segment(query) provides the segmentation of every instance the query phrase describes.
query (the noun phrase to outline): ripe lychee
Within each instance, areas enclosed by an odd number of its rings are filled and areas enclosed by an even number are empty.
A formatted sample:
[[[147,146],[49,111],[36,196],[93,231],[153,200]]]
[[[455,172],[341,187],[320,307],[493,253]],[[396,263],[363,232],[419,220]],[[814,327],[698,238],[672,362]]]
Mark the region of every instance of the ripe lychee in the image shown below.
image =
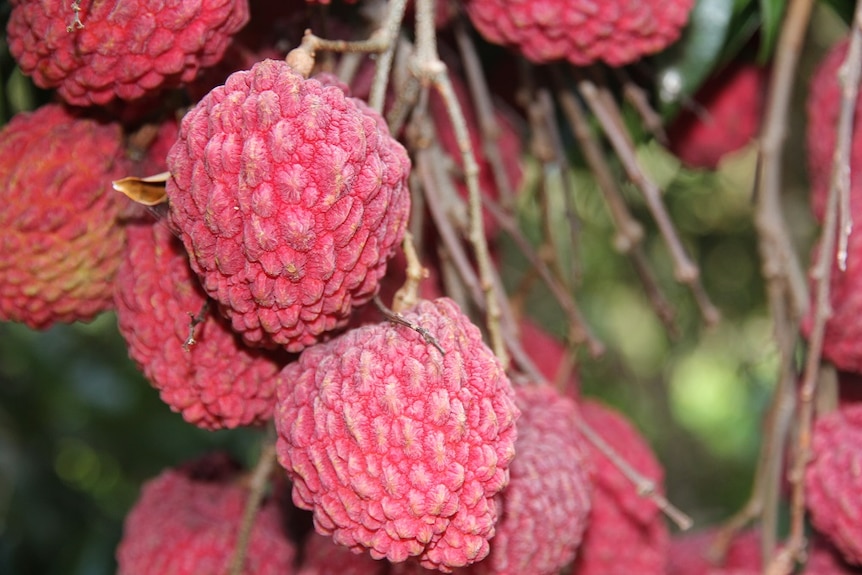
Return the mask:
[[[668,133],[671,151],[685,164],[691,167],[714,170],[724,155],[742,148],[757,134],[762,114],[767,77],[766,70],[754,64],[737,63],[732,65],[706,82],[693,99],[698,109],[683,111],[670,127]]]
[[[179,139],[167,158],[171,176],[167,183],[171,222],[179,232],[204,287],[248,343],[259,345],[281,344],[289,351],[297,351],[317,341],[322,333],[346,325],[352,307],[369,301],[375,294],[391,253],[403,236],[410,205],[407,185],[410,163],[404,148],[389,134],[381,117],[359,100],[346,97],[340,89],[300,76],[283,61],[263,60],[248,71],[234,72],[223,86],[217,87],[183,118]]]
[[[497,498],[501,510],[489,556],[469,568],[469,573],[477,575],[554,575],[574,559],[586,527],[590,506],[590,485],[588,464],[582,448],[583,441],[576,428],[577,409],[573,400],[561,396],[549,386],[528,385],[519,387],[516,392],[516,403],[522,414],[518,422],[518,438],[515,445],[517,455],[510,467],[511,478],[508,486]]]
[[[276,376],[285,362],[272,351],[248,348],[230,328],[229,323],[219,315],[214,303],[206,296],[189,264],[187,255],[181,243],[165,225],[149,220],[128,225],[128,245],[125,257],[117,275],[116,307],[120,331],[127,343],[130,355],[139,365],[148,379],[159,391],[163,401],[190,423],[206,429],[232,428],[264,422],[271,418],[275,403]]]
[[[858,575],[862,574],[862,567],[850,565],[843,560],[841,553],[830,544],[822,535],[815,533],[807,552],[808,558],[801,575]]]
[[[12,0],[13,7],[7,29],[9,49],[24,73],[33,76],[34,83],[43,88],[56,88],[66,102],[76,105],[104,104],[116,97],[126,100],[136,99],[163,87],[171,87],[193,80],[201,69],[220,61],[232,35],[245,25],[249,17],[247,0],[200,0],[196,2],[149,3],[136,0],[122,0],[55,2],[24,0]]]
[[[293,499],[298,506],[313,510],[316,529],[346,547],[369,550],[372,557],[398,562],[416,556],[426,568],[447,572],[485,558],[498,516],[493,497],[507,485],[516,436],[515,421],[519,412],[513,400],[513,389],[499,362],[482,340],[479,329],[446,297],[431,302],[423,300],[403,317],[435,338],[445,354],[410,327],[389,323],[356,328],[332,340],[306,349],[297,362],[288,365],[280,375],[275,420],[279,438],[277,445],[279,460],[294,482]]]
[[[718,533],[717,529],[706,529],[698,532],[675,536],[671,541],[668,565],[666,575],[759,575],[762,571],[762,564],[760,546],[760,536],[757,530],[748,530],[735,536],[722,557],[717,562],[710,557],[711,549]]]
[[[302,552],[302,562],[297,575],[386,575],[390,562],[383,560],[376,560],[366,553],[357,553],[346,547],[336,544],[331,537],[327,537],[312,531],[306,539]]]
[[[815,424],[812,439],[812,457],[806,469],[805,481],[806,501],[812,524],[841,552],[848,563],[862,566],[862,499],[860,495],[862,491],[862,451],[858,448],[862,442],[862,405],[850,404],[819,418]]]
[[[664,575],[670,542],[668,529],[659,510],[653,501],[640,495],[629,479],[624,476],[608,457],[588,442],[584,442],[592,465],[592,509],[587,530],[575,563],[574,575]],[[663,470],[645,440],[622,415],[594,401],[585,401],[580,405],[582,417],[603,440],[637,472],[655,482],[660,492],[663,478]]]
[[[56,322],[87,321],[111,307],[114,275],[121,260],[125,234],[115,220],[128,201],[111,190],[111,181],[123,175],[127,169],[123,154],[121,131],[119,125],[99,123],[77,116],[60,105],[48,104],[31,113],[18,113],[0,132],[0,231],[0,319],[25,323],[32,328],[44,329]]]
[[[622,66],[662,50],[677,39],[686,23],[694,0],[605,0],[601,2],[586,0],[549,0],[545,2],[530,0],[465,0],[467,15],[481,35],[491,43],[514,46],[529,60],[536,63],[544,63],[564,59],[580,67],[601,61],[612,66]]]
[[[248,493],[239,481],[239,471],[226,456],[216,454],[178,468],[167,470],[144,485],[140,497],[125,519],[122,539],[116,551],[119,575],[191,575],[227,573],[236,545],[240,524]],[[274,498],[264,502],[257,514],[252,528],[243,571],[247,575],[289,575],[294,572],[293,565],[296,550],[282,529],[282,514]]]

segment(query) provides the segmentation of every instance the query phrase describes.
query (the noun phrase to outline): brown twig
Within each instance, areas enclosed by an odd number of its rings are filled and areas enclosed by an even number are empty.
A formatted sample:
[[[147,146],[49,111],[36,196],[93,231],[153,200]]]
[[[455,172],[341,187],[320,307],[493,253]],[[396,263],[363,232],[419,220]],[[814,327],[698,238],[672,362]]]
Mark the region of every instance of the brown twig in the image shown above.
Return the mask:
[[[629,178],[641,191],[674,262],[674,271],[676,279],[690,288],[700,309],[702,317],[709,324],[715,323],[720,319],[720,314],[707,297],[700,282],[698,268],[690,259],[684,248],[673,223],[662,201],[660,189],[642,169],[636,155],[635,149],[628,133],[624,128],[619,109],[611,97],[590,79],[580,74],[577,84],[580,93],[591,110],[598,120],[621,162]]]
[[[644,476],[637,471],[605,441],[601,437],[589,424],[579,418],[577,422],[578,429],[591,444],[601,453],[606,456],[617,469],[633,484],[640,495],[653,501],[662,512],[682,530],[687,530],[692,526],[693,522],[691,518],[671,503],[663,494],[659,493],[655,481]]]
[[[436,337],[426,329],[404,318],[402,314],[387,307],[377,294],[373,299],[374,304],[387,320],[393,323],[404,326],[419,334],[428,344],[433,346],[439,351],[441,355],[445,355],[445,351],[440,344]]]
[[[657,112],[650,103],[648,93],[632,79],[624,68],[613,68],[613,72],[622,86],[624,97],[638,113],[646,127],[659,143],[666,145],[668,143],[668,139],[661,116]]]
[[[805,504],[804,473],[811,454],[811,437],[814,414],[814,399],[817,389],[818,375],[826,324],[832,313],[829,294],[831,276],[836,261],[841,264],[840,254],[836,254],[837,235],[844,233],[839,228],[839,207],[842,198],[850,196],[850,154],[853,138],[854,117],[862,68],[862,2],[856,8],[847,55],[838,73],[842,94],[828,199],[818,254],[811,274],[816,283],[813,326],[809,338],[809,344],[799,394],[797,416],[798,424],[793,466],[790,476],[792,487],[790,533],[785,547],[792,558],[797,561],[803,561],[806,542],[805,535]]]
[[[405,280],[404,284],[397,290],[393,298],[392,309],[395,313],[400,313],[415,306],[418,302],[419,298],[419,288],[420,282],[428,277],[428,272],[421,264],[415,247],[412,240],[412,234],[406,231],[402,244],[404,254],[406,259]]]
[[[188,313],[190,318],[188,335],[182,346],[185,351],[189,351],[191,347],[197,343],[195,336],[195,331],[197,326],[203,323],[206,319],[207,314],[209,310],[209,300],[206,300],[196,316],[189,312]]]
[[[241,575],[244,571],[245,560],[256,516],[267,487],[268,480],[276,462],[275,435],[274,428],[270,426],[262,446],[260,456],[251,476],[248,489],[249,491],[238,532],[236,544],[228,571],[229,575]]]

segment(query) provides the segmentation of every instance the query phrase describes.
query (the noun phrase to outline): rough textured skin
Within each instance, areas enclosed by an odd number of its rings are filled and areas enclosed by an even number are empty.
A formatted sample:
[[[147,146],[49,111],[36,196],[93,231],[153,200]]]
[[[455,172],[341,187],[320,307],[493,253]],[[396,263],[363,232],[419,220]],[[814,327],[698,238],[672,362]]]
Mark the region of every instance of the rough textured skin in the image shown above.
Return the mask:
[[[807,133],[806,137],[808,166],[811,185],[811,206],[814,215],[821,223],[824,217],[832,166],[838,119],[840,111],[841,89],[838,78],[838,70],[846,55],[849,40],[845,39],[834,46],[818,66],[810,81],[806,107],[807,119]],[[850,160],[851,172],[856,175],[862,167],[862,98],[857,99],[853,130],[855,135],[852,143]],[[852,190],[851,194],[854,198],[860,195],[858,189],[862,184],[857,176],[851,179]],[[854,200],[853,205],[857,204],[860,200]]]
[[[128,242],[126,256],[117,275],[116,307],[120,331],[127,343],[130,354],[167,404],[188,422],[206,429],[232,428],[264,422],[271,418],[275,403],[276,377],[284,362],[270,351],[247,348],[217,311],[200,286],[181,243],[164,224],[148,220],[127,226]],[[194,345],[184,346],[190,332],[193,317],[198,316],[207,304],[203,322],[194,327]]]
[[[122,0],[78,0],[72,3],[50,0],[12,0],[13,7],[7,29],[10,51],[25,74],[32,76],[36,84],[44,88],[56,88],[66,102],[76,105],[104,104],[116,97],[126,100],[136,99],[161,87],[172,86],[193,80],[200,69],[213,65],[222,57],[230,39],[249,19],[248,0],[198,0],[193,2]],[[75,5],[81,9],[76,14],[82,26],[76,25]]]
[[[494,496],[507,485],[516,436],[515,421],[519,412],[513,400],[513,390],[500,364],[482,340],[480,332],[450,299],[442,298],[433,302],[423,301],[403,316],[433,334],[446,352],[444,356],[415,331],[405,326],[386,323],[354,329],[335,339],[306,349],[297,361],[281,371],[275,420],[278,434],[278,458],[294,482],[293,501],[300,507],[313,510],[317,532],[332,535],[337,543],[355,549],[369,549],[373,557],[399,562],[416,555],[424,567],[447,571],[485,558],[497,518]]]
[[[740,149],[757,135],[762,115],[767,78],[766,70],[753,64],[734,64],[708,81],[698,92],[694,99],[698,108],[697,112],[686,110],[673,122],[668,131],[671,151],[685,164],[691,167],[714,170],[724,155]]]
[[[581,447],[583,441],[576,429],[577,409],[573,400],[561,396],[549,386],[525,385],[516,389],[516,403],[522,413],[518,423],[518,437],[515,447],[517,455],[510,467],[510,484],[498,497],[501,514],[488,558],[468,568],[469,573],[477,575],[553,575],[574,559],[586,528],[590,505],[590,485],[588,465]]]
[[[855,226],[849,238],[847,266],[845,271],[839,271],[837,260],[833,260],[829,292],[832,314],[826,323],[822,351],[822,356],[834,364],[838,369],[862,374],[862,322],[858,322],[862,309],[862,231]],[[812,302],[802,325],[803,332],[807,338],[813,328],[814,300],[816,292],[812,289]],[[853,201],[852,206],[853,218],[858,221],[862,214],[862,204]],[[816,260],[819,244],[813,250],[812,261]],[[810,281],[812,288],[816,280],[812,277]]]
[[[574,575],[664,575],[670,542],[668,530],[660,511],[652,501],[639,495],[630,481],[602,454],[588,442],[584,441],[593,470],[592,510],[587,530],[575,563]],[[644,476],[655,481],[660,491],[663,480],[663,470],[643,438],[622,415],[596,402],[587,401],[580,404],[582,417],[627,463]]]
[[[394,247],[401,241],[409,211],[408,173],[411,165],[403,147],[387,133],[380,117],[359,101],[345,96],[337,87],[325,87],[314,79],[306,80],[282,61],[264,60],[249,70],[230,75],[225,86],[214,89],[183,119],[179,139],[167,159],[172,176],[167,183],[171,223],[177,228],[206,291],[221,304],[222,310],[248,343],[262,345],[279,344],[295,352],[316,342],[322,333],[346,325],[352,307],[371,300]]]
[[[806,502],[813,525],[841,552],[848,563],[862,565],[862,491],[862,449],[862,405],[843,406],[836,411],[821,417],[816,421],[812,439],[813,456],[807,467],[805,476]]]
[[[201,461],[173,470],[168,470],[143,485],[140,497],[125,519],[123,536],[116,552],[119,575],[226,575],[234,550],[239,526],[248,492],[237,481],[237,470],[223,456],[209,456]],[[243,573],[247,575],[289,575],[293,573],[294,547],[282,530],[281,511],[272,499],[264,502],[256,517],[252,530]]]
[[[390,564],[387,560],[375,560],[366,553],[355,553],[348,548],[334,543],[332,538],[324,536],[312,531],[305,542],[302,555],[303,559],[297,575],[386,575]]]
[[[112,307],[113,278],[122,256],[125,234],[115,220],[127,202],[124,197],[111,190],[111,181],[125,175],[126,163],[123,158],[121,135],[119,125],[103,124],[73,116],[60,105],[48,104],[31,113],[17,114],[0,132],[0,259],[0,319],[21,322],[35,329],[44,329],[56,322],[86,321]]]
[[[662,50],[677,39],[686,23],[694,0],[604,0],[600,2],[589,0],[548,0],[541,2],[533,0],[464,0],[468,15],[480,34],[492,43],[515,46],[528,59],[536,63],[544,63],[566,58],[574,65],[583,66],[602,61],[611,66],[622,66]]]
[[[822,536],[816,533],[808,550],[808,560],[801,575],[858,575],[862,574],[862,567],[853,566],[846,563],[839,552]]]
[[[675,536],[671,541],[668,565],[666,575],[758,575],[762,573],[760,550],[760,536],[756,530],[746,531],[736,536],[731,542],[724,557],[719,562],[714,562],[710,559],[709,554],[717,533],[716,529],[708,529],[698,532]]]

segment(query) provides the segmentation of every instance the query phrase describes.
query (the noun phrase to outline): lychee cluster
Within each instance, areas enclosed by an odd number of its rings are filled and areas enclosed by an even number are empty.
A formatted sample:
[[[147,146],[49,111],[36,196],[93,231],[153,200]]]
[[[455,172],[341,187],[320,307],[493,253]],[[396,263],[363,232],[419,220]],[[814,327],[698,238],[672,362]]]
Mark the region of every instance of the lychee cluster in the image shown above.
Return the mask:
[[[482,36],[490,42],[515,47],[528,59],[536,63],[544,63],[564,59],[579,67],[601,62],[614,66],[622,66],[636,61],[645,56],[661,51],[677,39],[686,23],[693,4],[693,0],[644,0],[636,2],[625,0],[608,0],[600,2],[585,0],[550,0],[543,2],[528,0],[465,0],[464,4],[471,21]]]
[[[298,506],[313,510],[316,530],[331,535],[337,543],[358,550],[368,549],[373,557],[399,562],[416,556],[424,567],[447,572],[485,558],[498,514],[493,497],[506,486],[514,450],[516,409],[511,386],[500,363],[482,341],[480,332],[450,299],[442,298],[433,302],[423,301],[403,316],[424,332],[420,333],[406,326],[388,323],[356,328],[328,342],[308,348],[281,372],[276,415],[278,459],[294,482],[293,499]],[[435,339],[436,346],[425,339],[427,333]]]
[[[806,500],[812,523],[841,553],[848,563],[862,565],[862,506],[862,500],[859,496],[862,491],[862,452],[858,449],[862,438],[862,405],[850,404],[819,418],[815,424],[812,439],[812,458],[807,467],[805,478]]]
[[[249,343],[260,345],[278,344],[295,352],[317,341],[322,333],[344,326],[353,307],[371,300],[385,271],[386,261],[402,237],[409,209],[407,182],[410,163],[404,148],[389,134],[379,116],[358,100],[346,97],[341,90],[301,76],[283,61],[263,60],[248,70],[232,74],[224,85],[213,90],[183,118],[179,139],[167,158],[171,176],[167,184],[171,223],[180,234],[206,292],[220,303],[221,310]]]
[[[139,498],[125,519],[122,538],[116,552],[119,575],[190,575],[227,573],[236,545],[239,528],[248,493],[238,482],[239,470],[225,455],[217,454],[163,473],[145,484]],[[263,505],[256,515],[251,532],[243,573],[249,575],[289,575],[294,572],[293,565],[296,550],[283,531],[281,511],[273,499]]]
[[[182,244],[163,223],[148,220],[127,225],[128,248],[117,276],[116,303],[119,328],[128,346],[130,356],[137,362],[150,382],[159,390],[162,400],[192,424],[209,429],[230,428],[264,422],[270,418],[275,404],[275,378],[283,363],[278,356],[265,350],[247,348],[218,313],[214,303],[207,298],[190,266]]]
[[[104,104],[117,97],[126,100],[136,99],[163,87],[171,87],[193,80],[201,69],[215,64],[222,56],[232,35],[245,25],[249,17],[248,0],[201,0],[197,2],[146,2],[135,0],[121,0],[57,2],[14,0],[7,30],[9,49],[24,73],[32,76],[35,83],[42,88],[55,88],[67,103],[78,105]]]
[[[21,322],[33,328],[44,329],[57,322],[87,321],[112,306],[113,278],[121,259],[125,235],[116,220],[127,201],[111,190],[111,181],[125,174],[128,168],[123,153],[120,127],[115,124],[103,124],[78,115],[57,104],[49,104],[29,113],[17,114],[0,132],[0,199],[4,207],[0,211],[0,319]]]

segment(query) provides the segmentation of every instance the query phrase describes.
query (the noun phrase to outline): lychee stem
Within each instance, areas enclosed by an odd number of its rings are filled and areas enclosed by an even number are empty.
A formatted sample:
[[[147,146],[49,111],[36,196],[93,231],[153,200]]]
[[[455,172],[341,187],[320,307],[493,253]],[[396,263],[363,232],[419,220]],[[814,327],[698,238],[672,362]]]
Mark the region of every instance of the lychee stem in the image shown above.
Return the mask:
[[[393,298],[392,311],[396,313],[401,313],[413,307],[418,303],[419,297],[418,293],[420,282],[428,277],[428,272],[421,264],[415,247],[412,240],[412,234],[406,231],[402,244],[406,262],[405,277],[405,282],[396,292]]]
[[[643,476],[633,468],[586,422],[579,417],[576,423],[579,430],[587,440],[613,464],[634,486],[640,496],[645,497],[653,501],[662,512],[682,530],[687,530],[693,525],[693,521],[690,517],[675,506],[663,495],[656,490],[656,485],[654,481]]]
[[[442,347],[437,339],[426,329],[404,318],[402,314],[389,309],[382,301],[378,294],[373,300],[375,304],[388,321],[407,327],[417,333],[429,344],[433,346],[443,355],[445,355],[445,351]]]
[[[237,541],[229,569],[229,575],[242,575],[247,551],[252,531],[257,513],[268,485],[268,481],[274,467],[276,459],[275,436],[274,426],[270,424],[262,444],[260,456],[251,476],[249,484],[249,493],[238,530]]]
[[[192,346],[196,344],[195,331],[197,326],[203,323],[206,319],[207,314],[209,310],[209,300],[207,300],[196,315],[194,315],[190,312],[188,312],[190,319],[188,335],[182,346],[184,350],[188,352]]]
[[[651,105],[647,91],[642,87],[632,80],[625,68],[615,67],[611,69],[623,88],[623,96],[632,106],[641,118],[644,125],[657,141],[664,145],[668,145],[668,138],[664,126],[663,120],[656,110]]]

